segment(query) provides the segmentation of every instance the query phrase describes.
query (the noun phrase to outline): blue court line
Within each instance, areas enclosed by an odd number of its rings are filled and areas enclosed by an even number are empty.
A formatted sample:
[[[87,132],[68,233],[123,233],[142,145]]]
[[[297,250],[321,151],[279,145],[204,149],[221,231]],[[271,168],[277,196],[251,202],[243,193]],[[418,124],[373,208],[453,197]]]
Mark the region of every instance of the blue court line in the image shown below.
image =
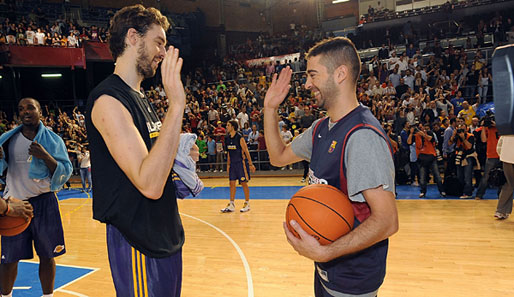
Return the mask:
[[[302,186],[268,186],[264,187],[250,187],[250,199],[269,200],[286,200],[291,198]],[[229,199],[230,195],[229,187],[206,187],[196,198],[185,198],[188,199],[210,199],[214,200],[219,199],[224,200]],[[397,199],[404,200],[419,199],[419,187],[407,185],[396,186],[397,195],[398,193]],[[70,190],[61,190],[58,194],[59,200],[64,200],[72,198],[88,198],[87,194],[82,192],[79,190],[72,189]],[[425,199],[436,199],[440,200],[449,199],[459,199],[459,197],[451,196],[444,198],[440,196],[436,185],[428,185]],[[497,189],[487,189],[483,199],[497,199]],[[244,199],[244,194],[241,187],[236,187],[236,199]]]
[[[18,271],[17,278],[15,282],[13,296],[16,297],[39,297],[43,294],[38,274],[38,263],[24,261],[20,261],[18,265]],[[60,288],[95,271],[96,269],[73,266],[61,265],[57,264],[56,267],[55,288]]]

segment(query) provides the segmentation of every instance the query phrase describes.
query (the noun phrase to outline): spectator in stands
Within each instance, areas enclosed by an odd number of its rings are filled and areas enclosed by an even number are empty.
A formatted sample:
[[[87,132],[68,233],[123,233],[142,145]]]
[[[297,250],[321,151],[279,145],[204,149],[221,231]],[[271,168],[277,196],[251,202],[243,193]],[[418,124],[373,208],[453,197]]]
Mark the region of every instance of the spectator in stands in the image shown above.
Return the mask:
[[[406,75],[403,78],[404,82],[410,89],[414,90],[414,81],[415,79],[410,70],[407,69],[406,71]]]
[[[412,58],[413,58],[416,53],[416,48],[415,48],[413,43],[410,43],[408,48],[406,49],[406,53],[407,57]]]
[[[457,115],[462,109],[463,102],[465,101],[463,97],[462,96],[462,92],[460,91],[458,91],[456,96],[450,101],[452,104],[454,108],[454,114],[456,114]]]
[[[199,151],[199,157],[200,165],[198,169],[197,168],[197,172],[202,171],[207,171],[206,167],[204,164],[208,162],[207,151],[207,144],[204,138],[204,134],[199,134],[195,142],[198,147]]]
[[[482,104],[486,103],[489,83],[492,82],[492,77],[490,73],[488,72],[488,68],[484,68],[479,71],[478,84],[478,94],[480,98],[480,99],[479,103]]]
[[[446,194],[441,181],[441,177],[438,170],[436,156],[436,138],[430,128],[430,123],[426,123],[423,125],[419,125],[419,130],[416,131],[415,127],[411,127],[409,137],[407,141],[408,145],[414,142],[416,151],[420,174],[419,184],[420,186],[420,198],[424,198],[426,196],[428,177],[428,173],[431,172],[436,182],[441,196],[445,198]]]
[[[27,43],[29,45],[37,45],[35,38],[35,33],[30,26],[29,26],[25,32]]]
[[[381,48],[379,49],[378,54],[379,59],[388,59],[389,57],[389,51],[385,44],[382,44]]]
[[[396,94],[398,98],[402,98],[403,94],[407,93],[409,91],[409,87],[405,82],[404,78],[400,78],[399,85],[395,87],[396,91]]]
[[[481,180],[476,194],[475,199],[482,199],[484,195],[488,185],[489,175],[492,169],[497,167],[500,163],[499,156],[496,149],[498,143],[499,137],[495,122],[490,116],[483,122],[483,126],[480,135],[482,142],[485,142],[487,146],[486,153],[487,157],[484,170],[484,174]]]
[[[454,132],[449,143],[451,144],[455,143],[455,147],[457,152],[456,160],[457,170],[457,175],[461,183],[464,185],[463,194],[460,198],[465,199],[471,198],[473,188],[472,185],[472,175],[474,166],[479,165],[474,147],[475,141],[473,134],[467,132],[467,128],[465,124],[460,124]]]
[[[243,106],[241,109],[240,113],[236,117],[240,126],[240,127],[244,127],[245,124],[248,124],[249,120],[249,117],[246,111],[246,106]]]
[[[217,169],[214,170],[214,173],[218,171],[223,172],[224,149],[224,139],[226,135],[226,131],[224,127],[222,126],[222,122],[218,120],[217,125],[217,126],[214,131],[214,134],[216,138],[216,163]]]
[[[393,71],[389,76],[389,80],[392,84],[395,89],[398,85],[400,85],[401,76],[398,72],[398,67],[394,67],[392,71]]]
[[[35,45],[41,45],[39,46],[45,45],[45,39],[46,35],[42,30],[41,28],[37,28],[37,32],[35,33],[35,37],[34,41]]]
[[[470,126],[472,122],[472,119],[475,115],[476,114],[473,106],[472,106],[465,100],[463,101],[462,102],[461,109],[458,113],[458,117],[463,118],[466,125],[466,126]]]
[[[85,146],[82,146],[80,151],[77,156],[79,164],[80,164],[80,173],[82,185],[82,191],[87,192],[91,192],[92,188],[91,170],[90,153]],[[88,186],[87,188],[86,186],[86,181]]]
[[[300,122],[302,128],[307,128],[311,126],[315,119],[314,115],[313,115],[310,107],[309,106],[305,106],[304,109],[304,115],[301,117]]]
[[[256,125],[252,125],[251,131],[248,136],[248,148],[251,150],[256,150],[258,145],[259,132]]]
[[[213,138],[213,136],[212,134],[208,134],[207,139],[207,155],[209,166],[209,171],[211,171],[215,170],[216,156],[216,142]]]

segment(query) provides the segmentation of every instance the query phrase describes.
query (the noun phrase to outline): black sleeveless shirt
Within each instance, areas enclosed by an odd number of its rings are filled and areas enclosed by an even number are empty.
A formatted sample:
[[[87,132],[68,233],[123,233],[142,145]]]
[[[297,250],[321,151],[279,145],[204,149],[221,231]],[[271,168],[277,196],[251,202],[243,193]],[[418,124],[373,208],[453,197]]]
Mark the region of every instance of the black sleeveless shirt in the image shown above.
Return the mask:
[[[103,81],[90,93],[87,103],[86,114],[86,125],[91,155],[91,164],[94,193],[93,200],[93,218],[116,227],[130,244],[138,250],[149,257],[160,258],[169,256],[180,250],[184,242],[184,232],[178,210],[174,184],[170,173],[164,189],[163,195],[157,200],[146,198],[131,182],[112,157],[101,135],[92,123],[91,113],[95,100],[104,95],[109,95],[120,101],[131,115],[134,123],[145,143],[149,152],[161,129],[161,123],[146,97],[128,86],[119,76],[112,74]]]

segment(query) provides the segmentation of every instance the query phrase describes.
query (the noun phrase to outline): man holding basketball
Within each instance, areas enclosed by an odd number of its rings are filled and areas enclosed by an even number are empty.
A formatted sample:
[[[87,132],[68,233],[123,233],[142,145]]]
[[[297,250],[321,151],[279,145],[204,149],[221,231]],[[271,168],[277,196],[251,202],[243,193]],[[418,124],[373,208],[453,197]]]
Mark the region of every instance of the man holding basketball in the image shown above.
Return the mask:
[[[111,272],[117,296],[131,297],[136,296],[180,296],[182,277],[182,246],[184,242],[184,233],[176,201],[176,192],[171,173],[178,147],[186,99],[180,73],[183,62],[178,49],[171,47],[166,51],[166,31],[169,27],[168,19],[156,9],[135,5],[122,8],[111,18],[109,46],[116,63],[114,73],[101,82],[90,94],[87,105],[86,124],[90,144],[93,186],[95,190],[93,200],[93,218],[106,224],[107,245]],[[153,77],[161,61],[162,82],[169,101],[169,108],[162,124],[144,94],[140,92],[141,82],[146,78]]]
[[[20,234],[13,236],[2,236],[1,243],[0,283],[2,296],[12,296],[13,286],[17,276],[17,269],[19,260],[33,258],[33,245],[40,259],[39,276],[44,297],[53,296],[56,266],[54,258],[65,253],[65,248],[63,230],[58,202],[55,192],[62,188],[63,184],[67,182],[72,172],[72,167],[64,141],[56,134],[44,126],[41,120],[42,114],[40,103],[32,98],[24,98],[18,104],[18,113],[23,124],[3,134],[0,138],[0,145],[5,153],[0,162],[0,174],[7,168],[6,187],[4,195],[9,204],[18,200],[13,197],[26,201],[27,210],[33,210],[34,216],[28,227]],[[9,207],[3,215],[10,215]]]
[[[380,124],[367,108],[358,103],[356,95],[356,82],[360,73],[360,59],[353,43],[347,38],[332,38],[320,42],[311,49],[307,56],[307,77],[306,87],[313,92],[318,106],[327,110],[328,117],[315,121],[309,128],[287,145],[283,143],[278,131],[278,108],[287,95],[290,88],[291,71],[288,67],[282,70],[279,77],[275,75],[265,97],[264,110],[265,136],[271,163],[278,167],[304,160],[310,161],[309,176],[310,183],[325,183],[336,187],[349,196],[355,216],[354,230],[330,244],[321,246],[315,238],[309,235],[294,221],[289,222],[301,237],[297,238],[289,231],[284,222],[284,228],[288,241],[299,254],[315,261],[315,295],[319,297],[324,296],[351,296],[372,297],[376,296],[385,276],[385,271],[389,236],[398,231],[398,219],[395,199],[394,166],[389,141]],[[336,169],[332,164],[338,164]]]

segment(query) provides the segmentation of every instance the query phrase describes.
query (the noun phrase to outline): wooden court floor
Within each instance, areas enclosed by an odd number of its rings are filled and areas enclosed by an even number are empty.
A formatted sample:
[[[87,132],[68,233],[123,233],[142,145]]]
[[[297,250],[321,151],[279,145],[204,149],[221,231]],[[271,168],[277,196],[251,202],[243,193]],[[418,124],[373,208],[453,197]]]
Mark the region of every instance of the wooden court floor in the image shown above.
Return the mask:
[[[493,218],[497,200],[470,201],[448,200],[397,200],[400,220],[400,231],[391,238],[386,279],[379,293],[380,297],[413,296],[514,296],[514,218],[498,221]],[[287,243],[282,227],[287,200],[253,200],[251,212],[222,214],[218,211],[226,205],[226,200],[206,200],[190,199],[181,201],[179,205],[186,234],[186,243],[183,248],[183,285],[182,296],[190,297],[205,296],[271,296],[284,297],[313,296],[312,290],[313,266],[312,262],[298,255]],[[55,292],[55,296],[97,296],[106,297],[115,296],[109,269],[105,241],[105,226],[92,220],[91,199],[69,199],[60,202],[68,253],[56,259],[58,264],[92,267],[99,270],[63,288],[66,292]],[[256,178],[251,181],[251,186],[301,185],[297,178]],[[206,186],[227,186],[227,179],[205,180]],[[235,203],[237,208],[242,207],[242,200]]]

